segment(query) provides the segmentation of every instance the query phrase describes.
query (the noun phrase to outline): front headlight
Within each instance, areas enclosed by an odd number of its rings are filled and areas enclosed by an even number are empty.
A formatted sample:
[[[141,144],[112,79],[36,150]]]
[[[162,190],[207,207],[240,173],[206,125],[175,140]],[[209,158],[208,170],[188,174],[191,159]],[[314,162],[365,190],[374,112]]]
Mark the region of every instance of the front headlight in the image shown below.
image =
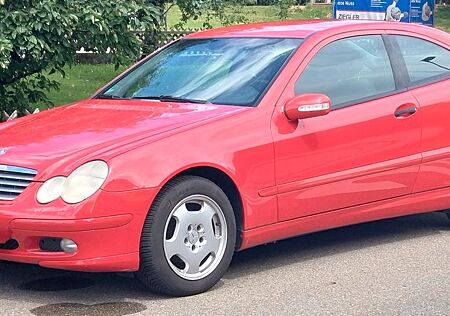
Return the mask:
[[[78,203],[92,196],[103,184],[108,174],[108,165],[103,161],[91,161],[81,166],[72,172],[67,178],[63,177],[57,177],[47,180],[38,191],[37,195],[37,199],[39,203],[45,204],[55,200],[60,197],[67,203],[72,204]]]

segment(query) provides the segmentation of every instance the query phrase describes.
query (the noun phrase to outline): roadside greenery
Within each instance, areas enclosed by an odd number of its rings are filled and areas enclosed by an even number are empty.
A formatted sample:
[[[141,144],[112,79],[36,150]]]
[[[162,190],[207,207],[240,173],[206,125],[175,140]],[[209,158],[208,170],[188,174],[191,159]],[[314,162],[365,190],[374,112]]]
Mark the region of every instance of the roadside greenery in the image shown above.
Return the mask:
[[[114,64],[118,66],[138,57],[140,53],[140,47],[138,39],[132,30],[144,30],[151,33],[159,24],[159,13],[155,7],[144,0],[76,0],[0,0],[0,110],[5,110],[9,112],[14,109],[24,112],[30,104],[37,103],[46,104],[48,100],[45,93],[58,87],[58,83],[45,75],[46,72],[53,73],[58,72],[64,75],[64,66],[70,66],[75,63],[76,51],[82,47],[87,50],[99,53],[111,52]]]
[[[49,76],[52,80],[58,81],[59,89],[50,91],[47,95],[54,105],[58,105],[67,104],[72,102],[90,97],[93,93],[125,69],[125,67],[121,66],[117,69],[111,64],[99,64],[95,65],[87,64],[79,64],[70,68],[65,68],[65,77],[62,77],[59,73],[55,73]],[[40,106],[41,110],[45,108],[45,106]]]
[[[331,5],[319,5],[315,6],[311,5],[301,6],[291,6],[287,8],[287,12],[282,12],[282,8],[280,4],[264,6],[258,5],[245,6],[240,8],[240,14],[244,16],[247,22],[273,21],[283,19],[324,19],[332,17],[332,9]],[[178,26],[182,18],[182,14],[180,8],[177,6],[171,6],[167,15],[167,24],[170,29]],[[183,24],[184,28],[197,29],[204,27],[205,19],[201,16],[196,19],[192,18],[188,18]],[[223,25],[219,18],[212,16],[208,23],[213,27],[218,27]],[[231,9],[227,7],[226,11],[227,15],[232,15]]]
[[[165,28],[166,17],[174,4],[173,0],[4,0],[0,0],[0,111],[10,112],[17,108],[20,114],[37,104],[41,105],[52,105],[46,94],[58,88],[59,83],[47,74],[60,73],[63,77],[66,68],[74,65],[76,61],[76,51],[82,48],[98,54],[109,53],[117,67],[139,58],[142,51],[148,51],[154,47],[159,29]],[[245,16],[240,13],[243,0],[177,0],[177,7],[180,14],[179,25],[191,18],[202,19],[202,27],[211,27],[210,19],[218,19],[222,25],[246,22]]]
[[[319,19],[332,18],[332,5],[318,5],[294,6],[289,6],[285,15],[285,19]],[[281,19],[280,14],[280,5],[258,6],[247,6],[243,7],[241,14],[245,16],[248,22],[269,21],[277,20]],[[435,16],[436,27],[448,32],[450,32],[450,5],[446,6],[438,6]],[[181,18],[181,14],[180,9],[176,6],[172,6],[167,15],[167,23],[169,28],[176,27]],[[186,20],[183,27],[190,28],[202,28],[204,21],[201,16],[197,19],[190,18]],[[214,28],[222,25],[219,19],[214,18],[209,22]]]
[[[176,27],[181,28],[189,27],[189,21],[196,21],[197,28],[210,28],[219,25],[230,25],[249,22],[248,12],[246,4],[247,0],[153,0],[156,1],[160,1],[159,6],[164,8],[162,11],[162,28]],[[178,13],[175,21],[173,15],[174,10]],[[282,2],[293,0],[276,0]]]
[[[446,5],[448,6],[438,6],[435,18],[436,26],[437,27],[448,32],[450,32],[450,5]]]

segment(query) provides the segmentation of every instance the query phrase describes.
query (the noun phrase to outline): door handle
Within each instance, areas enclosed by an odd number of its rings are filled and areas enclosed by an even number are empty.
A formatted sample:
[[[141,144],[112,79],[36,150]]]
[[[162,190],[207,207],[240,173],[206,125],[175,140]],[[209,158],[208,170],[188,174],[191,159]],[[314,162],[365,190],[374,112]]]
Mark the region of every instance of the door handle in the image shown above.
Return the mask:
[[[417,106],[413,105],[411,105],[407,107],[402,106],[398,108],[397,109],[394,113],[394,116],[398,118],[407,117],[413,115],[417,110]]]

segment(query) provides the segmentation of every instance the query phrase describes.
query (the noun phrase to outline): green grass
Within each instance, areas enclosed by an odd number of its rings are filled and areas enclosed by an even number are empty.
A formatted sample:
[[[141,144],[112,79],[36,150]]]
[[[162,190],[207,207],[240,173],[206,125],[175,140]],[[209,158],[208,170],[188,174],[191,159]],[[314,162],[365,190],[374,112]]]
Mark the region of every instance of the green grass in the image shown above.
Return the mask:
[[[272,21],[280,19],[278,13],[279,11],[277,7],[273,6],[244,6],[242,14],[250,24],[251,22]],[[311,6],[309,5],[305,7],[293,7],[289,10],[288,19],[298,19],[331,18],[331,5]],[[169,11],[167,21],[168,28],[173,28],[179,24],[181,17],[181,13],[178,7],[174,6]],[[185,28],[196,29],[203,27],[204,19],[201,17],[196,20],[192,19],[188,20],[184,26]],[[211,20],[210,23],[215,27],[221,26],[220,22],[217,18]]]
[[[321,5],[313,6],[309,5],[305,7],[293,7],[289,10],[288,19],[315,19],[332,18],[332,5]],[[273,6],[247,6],[243,8],[243,14],[249,22],[255,22],[279,20],[278,11],[277,7]],[[438,6],[435,17],[436,27],[440,28],[450,33],[450,6]],[[172,28],[179,24],[181,17],[181,13],[178,7],[175,6],[170,9],[168,16],[168,27]],[[197,29],[203,27],[204,20],[201,16],[199,19],[195,20],[192,19],[188,20],[184,27]],[[218,19],[212,19],[211,24],[215,27],[221,26]]]
[[[79,64],[73,67],[65,69],[66,75],[64,78],[58,73],[48,76],[60,83],[60,91],[51,91],[48,95],[49,99],[56,105],[60,105],[83,99],[90,96],[99,88],[123,71],[123,67],[116,70],[113,64],[108,64],[90,65],[86,64]]]
[[[450,32],[450,6],[438,6],[435,18],[436,26],[448,32]]]
[[[124,69],[115,70],[113,65],[91,65],[79,64],[70,69],[66,69],[66,77],[62,78],[60,74],[54,74],[50,77],[60,82],[60,91],[51,91],[48,95],[50,99],[55,105],[59,105],[68,103],[89,97],[99,88],[109,81]],[[289,10],[289,19],[301,19],[324,18],[331,17],[331,6],[325,5],[317,6],[295,7]],[[244,8],[244,13],[250,22],[279,20],[277,7],[269,6],[249,6]],[[436,26],[450,33],[450,6],[446,7],[439,7],[436,13]],[[168,17],[168,25],[170,29],[180,22],[181,14],[178,7],[173,7],[170,11]],[[185,27],[190,28],[203,28],[203,19],[198,20],[189,20]],[[213,27],[220,26],[219,20],[212,20]]]

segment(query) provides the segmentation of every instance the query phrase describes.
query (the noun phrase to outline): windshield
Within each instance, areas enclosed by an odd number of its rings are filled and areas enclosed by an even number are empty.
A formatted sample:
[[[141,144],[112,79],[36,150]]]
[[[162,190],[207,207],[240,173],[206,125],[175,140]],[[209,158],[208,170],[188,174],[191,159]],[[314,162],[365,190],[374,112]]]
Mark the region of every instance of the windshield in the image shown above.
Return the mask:
[[[262,38],[216,38],[212,39],[187,39],[181,40],[164,49],[108,88],[97,98],[157,99],[161,101],[211,103],[231,105],[254,106],[269,86],[293,51],[300,45],[302,39]]]

